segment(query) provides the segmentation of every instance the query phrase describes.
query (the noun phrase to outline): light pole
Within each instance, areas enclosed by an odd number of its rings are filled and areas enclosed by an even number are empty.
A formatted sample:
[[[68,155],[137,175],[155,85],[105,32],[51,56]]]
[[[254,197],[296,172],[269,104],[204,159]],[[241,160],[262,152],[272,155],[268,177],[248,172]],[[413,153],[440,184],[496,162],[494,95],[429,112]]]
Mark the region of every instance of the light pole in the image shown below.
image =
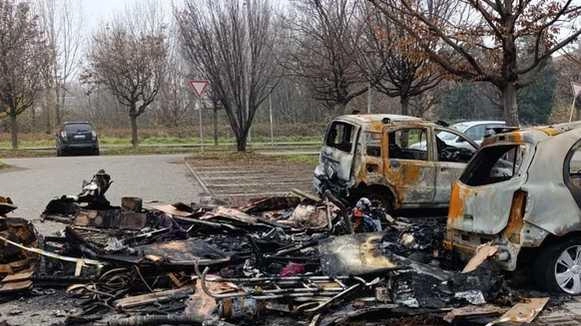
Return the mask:
[[[369,50],[367,52],[366,50],[367,60],[367,74],[368,82],[367,103],[367,112],[369,115],[372,111],[372,102],[373,98],[372,89],[373,91],[372,84],[372,71],[369,57],[376,52]]]
[[[244,124],[248,123],[248,137],[247,139],[250,144],[251,141],[251,132],[250,127],[251,123],[250,118],[250,86],[251,78],[250,73],[252,57],[251,57],[250,34],[250,24],[249,22],[251,9],[250,8],[252,0],[246,0],[242,3],[246,8],[246,15],[244,20],[246,33],[245,37],[246,43],[246,63],[244,67],[245,75],[245,102],[246,120]]]
[[[372,94],[371,75],[370,68],[368,68],[368,85],[367,108],[367,112],[369,115],[372,111]]]
[[[270,133],[271,147],[274,147],[274,134],[273,121],[272,102],[272,90],[271,93],[269,95],[269,113],[270,129]]]

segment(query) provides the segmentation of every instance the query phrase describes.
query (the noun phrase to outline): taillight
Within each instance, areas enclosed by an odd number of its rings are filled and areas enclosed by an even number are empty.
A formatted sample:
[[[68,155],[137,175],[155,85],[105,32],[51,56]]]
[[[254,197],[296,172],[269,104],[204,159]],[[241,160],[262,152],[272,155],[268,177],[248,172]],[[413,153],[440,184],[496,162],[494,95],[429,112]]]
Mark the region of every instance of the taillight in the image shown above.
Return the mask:
[[[66,138],[67,134],[66,135],[66,130],[65,132],[64,130],[60,132],[61,139],[62,137],[63,139]]]

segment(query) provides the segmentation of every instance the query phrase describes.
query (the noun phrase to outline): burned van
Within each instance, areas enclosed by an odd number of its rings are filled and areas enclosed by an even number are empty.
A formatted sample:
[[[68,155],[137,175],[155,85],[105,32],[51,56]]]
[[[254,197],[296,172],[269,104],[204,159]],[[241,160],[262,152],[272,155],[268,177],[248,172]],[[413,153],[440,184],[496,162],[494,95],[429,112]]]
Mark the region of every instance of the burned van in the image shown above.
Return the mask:
[[[388,210],[403,208],[416,208],[447,207],[449,203],[451,185],[458,178],[479,146],[460,132],[434,123],[410,116],[375,114],[342,115],[333,120],[327,128],[320,156],[320,163],[315,170],[314,187],[319,194],[328,190],[338,197],[354,202],[363,196],[382,204]],[[457,139],[454,143],[445,143],[447,138]]]
[[[465,256],[472,254],[481,244],[491,244],[497,249],[493,259],[500,266],[510,272],[522,267],[532,271],[532,275],[538,284],[547,290],[581,295],[581,122],[546,127],[518,130],[497,134],[485,140],[482,147],[453,187],[447,224],[446,246]]]

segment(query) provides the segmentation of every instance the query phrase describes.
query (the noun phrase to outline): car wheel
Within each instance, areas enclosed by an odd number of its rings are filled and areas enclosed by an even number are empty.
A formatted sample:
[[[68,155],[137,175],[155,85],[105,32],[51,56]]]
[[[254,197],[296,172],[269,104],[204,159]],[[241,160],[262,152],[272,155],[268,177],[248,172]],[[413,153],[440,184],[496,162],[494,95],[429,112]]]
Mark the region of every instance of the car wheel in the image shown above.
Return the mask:
[[[99,149],[95,149],[93,152],[93,155],[98,156],[100,155],[100,150]]]
[[[61,148],[57,148],[56,154],[58,157],[63,156],[63,153]]]
[[[550,292],[560,293],[564,293],[572,295],[577,295],[581,294],[581,239],[570,239],[547,247],[543,249],[535,261],[533,270],[536,283],[541,287]]]

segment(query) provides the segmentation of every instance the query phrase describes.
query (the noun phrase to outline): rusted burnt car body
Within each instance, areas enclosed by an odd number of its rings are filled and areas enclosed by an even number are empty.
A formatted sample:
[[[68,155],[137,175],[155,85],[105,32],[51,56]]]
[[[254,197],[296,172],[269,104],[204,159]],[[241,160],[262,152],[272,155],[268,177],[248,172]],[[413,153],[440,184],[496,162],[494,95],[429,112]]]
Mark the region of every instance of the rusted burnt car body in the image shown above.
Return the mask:
[[[397,115],[375,114],[343,115],[332,121],[327,129],[320,157],[320,163],[315,170],[314,187],[319,194],[329,190],[335,195],[353,202],[363,196],[381,202],[386,209],[430,207],[447,207],[449,203],[451,185],[459,177],[466,165],[479,146],[460,132],[414,117]],[[458,146],[446,144],[441,138],[452,135],[458,138]]]
[[[499,247],[494,259],[504,269],[514,271],[518,267],[532,267],[533,275],[537,282],[547,290],[581,295],[581,122],[550,126],[520,130],[497,134],[485,140],[482,147],[453,187],[447,224],[446,245],[459,253],[467,255],[473,253],[479,245],[491,242]]]

